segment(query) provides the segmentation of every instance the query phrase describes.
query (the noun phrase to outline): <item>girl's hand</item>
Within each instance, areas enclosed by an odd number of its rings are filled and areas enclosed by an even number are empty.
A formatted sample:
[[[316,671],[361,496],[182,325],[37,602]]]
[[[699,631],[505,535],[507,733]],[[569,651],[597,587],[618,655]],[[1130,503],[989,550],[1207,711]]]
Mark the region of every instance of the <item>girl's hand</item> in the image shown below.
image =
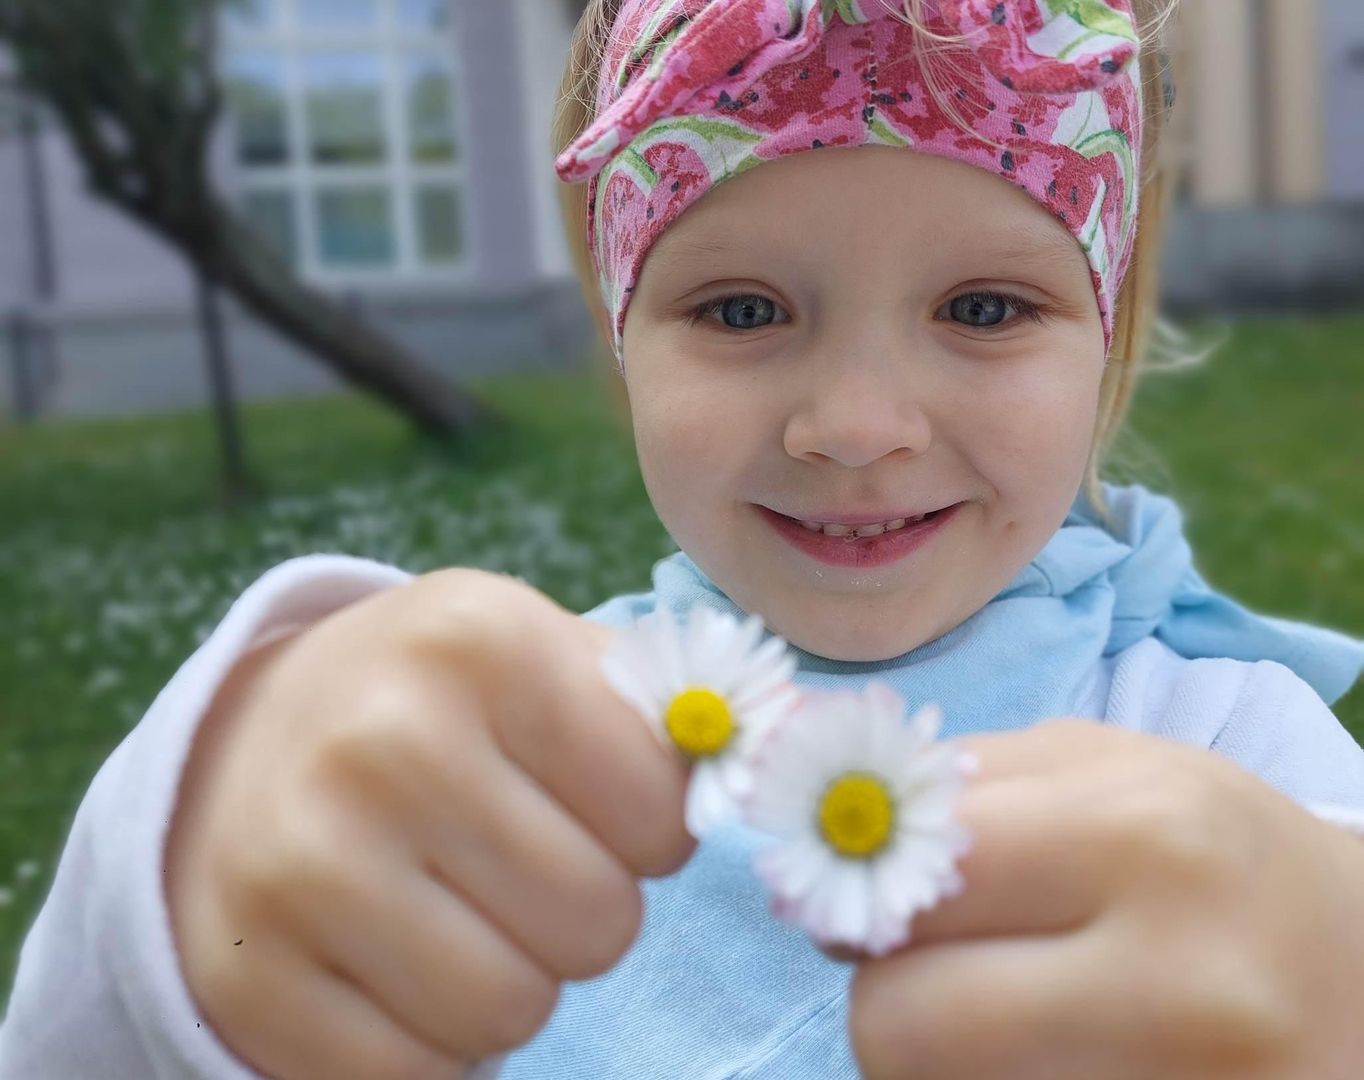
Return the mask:
[[[584,978],[609,969],[633,941],[642,916],[637,876],[672,872],[694,846],[683,828],[684,771],[598,673],[609,631],[569,614],[529,587],[496,575],[453,569],[436,573],[343,609],[300,635],[246,658],[225,685],[200,731],[184,780],[167,850],[167,893],[183,972],[203,1015],[236,1055],[277,1080],[460,1076],[468,1063],[528,1041],[550,1016],[562,980]]]
[[[1020,733],[957,740],[980,757],[981,771],[961,796],[960,816],[977,840],[962,865],[964,893],[917,917],[906,950],[860,966],[852,988],[851,1038],[864,1075],[873,1080],[1348,1080],[1364,1075],[1364,846],[1216,753],[1087,721],[1060,720]]]

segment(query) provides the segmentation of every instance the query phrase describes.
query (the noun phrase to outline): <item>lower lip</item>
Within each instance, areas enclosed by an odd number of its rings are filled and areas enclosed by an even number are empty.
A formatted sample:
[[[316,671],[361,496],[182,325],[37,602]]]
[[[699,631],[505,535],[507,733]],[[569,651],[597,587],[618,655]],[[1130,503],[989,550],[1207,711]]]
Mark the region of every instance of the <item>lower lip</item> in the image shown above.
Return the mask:
[[[867,537],[835,537],[807,529],[797,521],[763,507],[757,507],[761,515],[782,537],[799,550],[826,565],[864,569],[886,566],[906,557],[926,543],[953,517],[962,504],[958,503],[940,511],[920,522],[889,533]]]

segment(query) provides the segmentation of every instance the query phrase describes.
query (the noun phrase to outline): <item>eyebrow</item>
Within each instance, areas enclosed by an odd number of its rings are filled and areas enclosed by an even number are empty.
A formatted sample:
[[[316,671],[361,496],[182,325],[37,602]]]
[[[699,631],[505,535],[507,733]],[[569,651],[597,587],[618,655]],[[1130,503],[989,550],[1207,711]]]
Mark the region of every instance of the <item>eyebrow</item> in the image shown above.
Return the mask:
[[[664,257],[671,259],[678,258],[689,261],[693,260],[701,261],[724,255],[733,253],[738,249],[733,242],[725,239],[704,237],[692,238],[684,236],[679,238],[676,234],[670,236],[665,234],[655,246],[655,250],[662,249]]]
[[[1083,258],[1083,251],[1074,235],[1055,229],[1029,228],[1025,230],[1009,230],[1008,241],[997,248],[991,249],[990,254],[1002,261],[1021,262],[1032,260],[1048,263],[1072,263],[1078,255]]]
[[[1074,236],[1058,229],[1029,227],[1022,229],[1010,229],[999,247],[989,247],[987,255],[1003,262],[1015,263],[1037,261],[1049,264],[1071,263],[1079,254],[1083,258],[1083,252]],[[665,259],[692,262],[703,262],[743,250],[744,246],[729,238],[703,236],[697,237],[679,236],[675,235],[660,238],[656,248],[662,249]]]

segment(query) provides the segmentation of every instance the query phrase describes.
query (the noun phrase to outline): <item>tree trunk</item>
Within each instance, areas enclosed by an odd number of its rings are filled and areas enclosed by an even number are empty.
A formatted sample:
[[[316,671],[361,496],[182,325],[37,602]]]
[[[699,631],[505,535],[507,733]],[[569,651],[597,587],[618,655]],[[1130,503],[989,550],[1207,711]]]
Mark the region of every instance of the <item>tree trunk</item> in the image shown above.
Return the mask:
[[[228,351],[216,285],[202,268],[195,267],[196,299],[214,412],[218,430],[224,494],[229,504],[238,504],[250,495],[251,487],[240,430]]]
[[[387,335],[379,334],[339,305],[305,284],[228,209],[218,206],[210,228],[217,236],[206,251],[189,238],[186,245],[192,258],[215,263],[222,283],[250,310],[263,321],[337,371],[346,379],[410,415],[424,431],[444,439],[492,421],[482,405],[433,371]]]

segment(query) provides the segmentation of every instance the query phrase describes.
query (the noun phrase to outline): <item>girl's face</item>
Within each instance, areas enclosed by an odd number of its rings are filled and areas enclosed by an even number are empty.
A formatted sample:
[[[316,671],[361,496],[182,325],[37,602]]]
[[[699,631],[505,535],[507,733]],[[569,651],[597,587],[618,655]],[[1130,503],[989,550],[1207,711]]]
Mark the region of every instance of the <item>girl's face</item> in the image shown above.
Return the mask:
[[[879,660],[900,654],[950,631],[989,601],[1036,555],[1062,522],[1080,486],[1092,440],[1105,358],[1102,325],[1086,259],[1074,238],[1048,212],[1006,181],[972,166],[900,149],[867,147],[795,154],[760,166],[718,186],[685,212],[650,249],[623,330],[625,366],[640,464],[653,505],[676,541],[732,600],[802,649],[837,660]]]

